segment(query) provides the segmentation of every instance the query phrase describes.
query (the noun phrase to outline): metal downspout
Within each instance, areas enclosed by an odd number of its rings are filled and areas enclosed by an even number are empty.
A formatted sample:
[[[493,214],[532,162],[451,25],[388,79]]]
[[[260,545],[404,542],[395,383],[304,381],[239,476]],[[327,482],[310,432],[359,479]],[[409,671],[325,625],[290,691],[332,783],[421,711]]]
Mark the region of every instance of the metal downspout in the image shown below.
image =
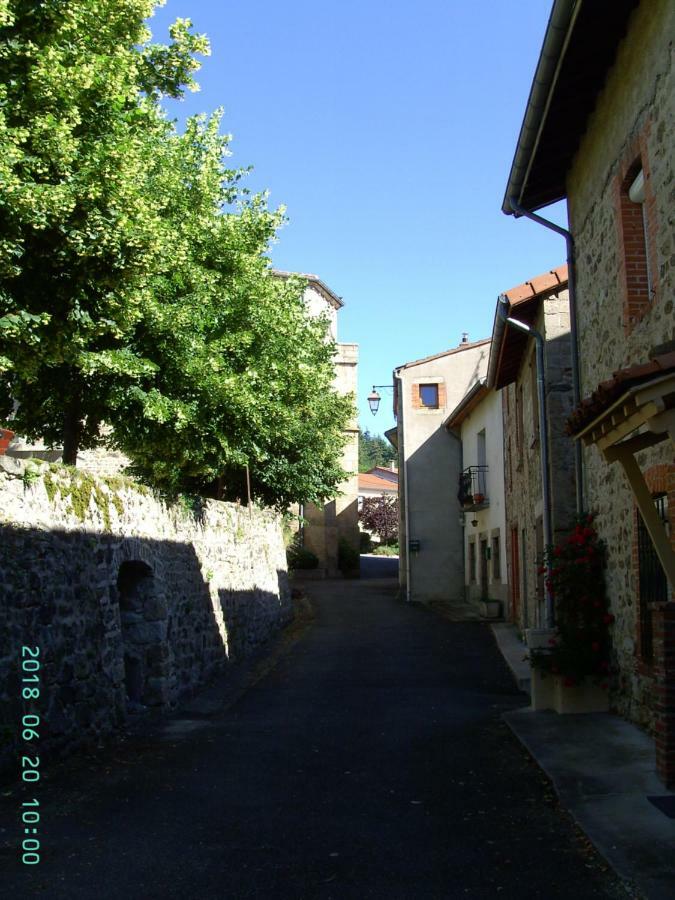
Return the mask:
[[[547,549],[553,545],[550,498],[549,444],[547,410],[544,373],[544,338],[537,330],[518,320],[508,316],[508,300],[504,295],[500,295],[497,308],[499,317],[507,324],[533,337],[536,343],[537,386],[539,413],[539,425],[541,449],[541,469],[543,504],[543,521],[544,543]],[[547,552],[545,587],[545,602],[546,628],[553,628],[555,624],[555,615],[553,597],[551,589],[552,562]]]
[[[406,598],[406,602],[411,602],[411,590],[410,579],[411,575],[410,556],[409,510],[408,489],[408,472],[407,461],[405,453],[405,419],[402,415],[403,382],[401,376],[395,372],[394,377],[398,382],[399,412],[401,419],[400,455],[403,473],[404,495],[405,543]]]
[[[578,408],[581,402],[580,375],[576,294],[575,252],[573,236],[570,231],[522,207],[514,197],[509,197],[509,203],[515,215],[525,217],[557,233],[565,239],[568,271],[568,284],[570,319],[570,328],[572,368],[573,407]],[[584,511],[583,460],[581,442],[574,440],[576,495],[576,514],[581,515]]]

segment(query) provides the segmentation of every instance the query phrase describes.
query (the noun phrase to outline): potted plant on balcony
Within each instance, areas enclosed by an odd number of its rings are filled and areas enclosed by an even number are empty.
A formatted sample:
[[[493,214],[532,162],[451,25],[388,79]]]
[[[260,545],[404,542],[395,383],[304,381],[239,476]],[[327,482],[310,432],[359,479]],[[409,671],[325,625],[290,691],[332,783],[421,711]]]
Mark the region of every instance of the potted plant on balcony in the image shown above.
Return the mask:
[[[479,492],[473,494],[473,500],[474,504],[479,504],[484,502],[485,498],[484,494]]]
[[[610,629],[615,617],[609,612],[604,575],[606,549],[593,526],[593,516],[587,515],[580,518],[573,531],[557,545],[548,548],[540,574],[546,573],[550,565],[550,588],[555,601],[557,622],[556,631],[547,638],[545,646],[531,646],[529,656],[531,665],[539,679],[546,679],[547,684],[542,692],[543,701],[538,704],[533,693],[533,704],[540,709],[550,706],[560,712],[584,712],[599,711],[608,708],[607,692],[610,669]]]

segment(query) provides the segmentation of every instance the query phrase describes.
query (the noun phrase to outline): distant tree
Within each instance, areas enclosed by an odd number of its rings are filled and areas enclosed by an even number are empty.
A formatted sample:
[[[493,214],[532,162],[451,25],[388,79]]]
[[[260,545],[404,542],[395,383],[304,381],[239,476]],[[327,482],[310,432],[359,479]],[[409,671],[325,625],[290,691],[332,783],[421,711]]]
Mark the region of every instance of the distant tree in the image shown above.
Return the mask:
[[[363,430],[359,429],[359,472],[366,472],[376,466],[388,466],[395,457],[395,451],[386,439],[378,435],[371,435],[368,429]]]
[[[365,498],[359,516],[362,526],[370,532],[377,535],[384,544],[395,543],[398,539],[399,505],[397,497],[382,495],[384,496]]]

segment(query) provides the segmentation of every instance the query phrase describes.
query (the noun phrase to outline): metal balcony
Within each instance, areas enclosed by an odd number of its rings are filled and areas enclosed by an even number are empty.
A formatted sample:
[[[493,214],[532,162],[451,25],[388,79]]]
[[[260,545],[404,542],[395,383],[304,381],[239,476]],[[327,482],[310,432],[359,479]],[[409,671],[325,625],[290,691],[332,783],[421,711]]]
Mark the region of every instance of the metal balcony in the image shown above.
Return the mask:
[[[459,487],[457,496],[463,509],[469,511],[475,511],[489,507],[489,501],[487,491],[487,483],[488,465],[479,466],[471,466],[462,471],[459,476]]]

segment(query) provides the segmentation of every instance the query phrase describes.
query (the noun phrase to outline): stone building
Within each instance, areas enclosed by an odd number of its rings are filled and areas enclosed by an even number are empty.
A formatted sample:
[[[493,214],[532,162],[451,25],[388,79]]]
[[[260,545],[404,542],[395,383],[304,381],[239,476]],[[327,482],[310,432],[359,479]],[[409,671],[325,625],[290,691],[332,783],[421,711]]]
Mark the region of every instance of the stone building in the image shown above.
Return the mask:
[[[387,432],[387,436],[397,449],[399,474],[399,578],[402,595],[408,600],[423,602],[440,601],[465,606],[462,513],[457,494],[458,477],[462,468],[461,441],[442,424],[471,387],[486,375],[490,341],[486,339],[472,343],[465,341],[458,346],[435,355],[406,363],[394,370],[394,406],[397,423],[395,433]]]
[[[534,339],[508,325],[496,314],[488,370],[488,386],[501,392],[503,416],[506,513],[506,544],[508,581],[510,585],[509,618],[523,630],[544,625],[544,577],[538,573],[544,551],[544,521],[540,429],[537,387],[537,369]],[[537,330],[545,338],[545,389],[548,411],[547,429],[550,455],[549,462],[551,520],[553,536],[569,527],[575,516],[575,489],[573,447],[565,432],[565,422],[572,409],[571,360],[567,269],[563,266],[506,291],[498,302],[505,303],[508,315]]]
[[[468,392],[444,422],[446,429],[452,429],[460,438],[462,449],[462,469],[458,481],[458,495],[464,527],[465,593],[467,601],[475,607],[483,617],[497,618],[501,616],[508,603],[508,587],[505,540],[506,531],[504,477],[502,397],[500,392],[488,388],[485,379],[480,379]]]
[[[568,251],[577,276],[572,281],[572,313],[578,335],[578,400],[585,397],[569,423],[572,436],[583,444],[583,482],[585,506],[596,514],[596,525],[608,548],[607,585],[616,622],[612,630],[615,673],[610,696],[615,709],[656,733],[657,767],[666,784],[675,783],[675,527],[675,474],[674,455],[675,359],[674,266],[673,123],[675,115],[675,74],[673,70],[674,5],[668,0],[622,0],[612,4],[611,15],[592,4],[576,4],[555,0],[504,198],[504,212],[532,217],[535,210],[566,197],[569,222]]]
[[[303,545],[314,553],[319,560],[318,570],[324,577],[334,577],[340,574],[340,547],[346,544],[353,550],[358,561],[359,547],[358,503],[358,425],[355,408],[354,418],[349,422],[346,431],[347,441],[343,451],[342,468],[350,474],[339,487],[340,492],[337,497],[323,505],[308,504],[300,511],[304,519],[302,530]],[[304,301],[311,315],[327,317],[328,323],[327,337],[331,340],[338,341],[338,313],[345,303],[317,275],[305,273],[296,274],[307,282],[304,294]],[[358,345],[351,343],[336,343],[337,351],[335,359],[335,389],[342,395],[352,394],[356,399],[357,389]],[[282,278],[289,278],[293,273],[274,270],[274,274]]]

